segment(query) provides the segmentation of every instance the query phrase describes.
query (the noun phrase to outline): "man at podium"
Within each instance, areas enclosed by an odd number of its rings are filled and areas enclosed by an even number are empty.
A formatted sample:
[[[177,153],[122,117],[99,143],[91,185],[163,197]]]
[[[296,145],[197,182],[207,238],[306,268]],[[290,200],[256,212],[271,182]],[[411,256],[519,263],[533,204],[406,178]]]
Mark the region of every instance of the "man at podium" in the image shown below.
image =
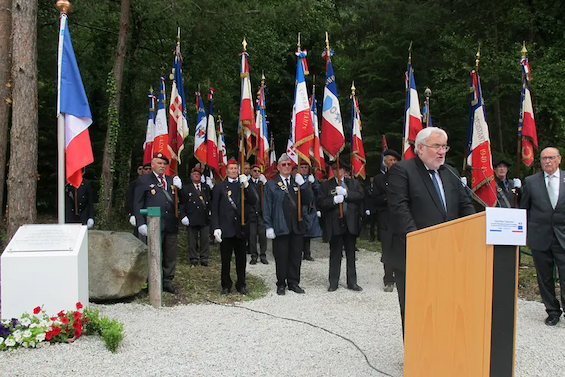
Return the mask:
[[[458,174],[449,165],[444,165],[446,154],[449,150],[447,143],[448,137],[444,130],[436,127],[428,127],[419,132],[415,141],[415,149],[417,157],[401,161],[393,165],[390,170],[388,182],[388,206],[390,213],[392,236],[392,251],[388,261],[393,268],[397,286],[404,335],[405,284],[406,274],[406,237],[407,233],[449,221],[475,213],[475,210]]]

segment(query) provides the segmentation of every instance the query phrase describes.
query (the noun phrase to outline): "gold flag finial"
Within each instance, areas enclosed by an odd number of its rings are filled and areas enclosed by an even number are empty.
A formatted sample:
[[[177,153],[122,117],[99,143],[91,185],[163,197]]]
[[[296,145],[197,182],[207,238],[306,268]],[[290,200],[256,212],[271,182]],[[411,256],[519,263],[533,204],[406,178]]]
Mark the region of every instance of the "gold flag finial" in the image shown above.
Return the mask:
[[[481,55],[480,52],[480,42],[478,48],[476,55],[476,60],[475,71],[477,71],[478,72],[480,60]]]
[[[64,0],[57,0],[56,2],[56,6],[59,10],[61,14],[67,14],[70,10],[72,6],[71,5],[70,1]]]
[[[326,49],[329,51],[330,50],[329,39],[328,33],[326,30],[325,35]]]
[[[356,89],[354,83],[354,81],[352,81],[351,92],[352,96],[355,96],[355,93]]]
[[[526,48],[525,41],[523,41],[523,46],[521,51],[523,59],[524,58],[527,56],[527,52],[528,52]]]
[[[264,71],[262,71],[261,82],[261,83],[263,86],[265,82],[265,78]]]
[[[152,86],[150,86],[149,92],[152,96],[154,92],[154,91]]]
[[[245,36],[242,42],[243,50],[245,52],[246,52],[247,44]]]
[[[408,52],[409,54],[408,58],[408,62],[411,63],[412,52],[412,48],[413,42],[411,41],[409,45]]]
[[[301,33],[299,32],[298,31],[297,47],[298,50],[302,49],[301,48]]]

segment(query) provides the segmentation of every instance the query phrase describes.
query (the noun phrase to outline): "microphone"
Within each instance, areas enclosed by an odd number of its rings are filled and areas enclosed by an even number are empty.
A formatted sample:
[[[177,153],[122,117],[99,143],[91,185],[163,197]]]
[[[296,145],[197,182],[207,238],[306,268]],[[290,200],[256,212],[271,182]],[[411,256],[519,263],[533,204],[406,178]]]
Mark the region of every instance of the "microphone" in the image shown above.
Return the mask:
[[[446,168],[444,169],[448,171],[452,174],[452,175],[456,177],[457,179],[466,190],[470,193],[472,198],[482,206],[485,208],[489,206],[488,205],[466,185],[464,185],[461,181],[461,177],[457,174],[450,168],[444,165],[441,166]],[[472,167],[466,166],[470,169]]]
[[[465,167],[469,170],[477,170],[481,172],[485,180],[486,181],[491,192],[494,196],[498,207],[502,207],[498,199],[497,193],[495,192],[490,184],[488,184],[488,179],[483,169],[468,165]],[[485,207],[487,206],[485,202]]]

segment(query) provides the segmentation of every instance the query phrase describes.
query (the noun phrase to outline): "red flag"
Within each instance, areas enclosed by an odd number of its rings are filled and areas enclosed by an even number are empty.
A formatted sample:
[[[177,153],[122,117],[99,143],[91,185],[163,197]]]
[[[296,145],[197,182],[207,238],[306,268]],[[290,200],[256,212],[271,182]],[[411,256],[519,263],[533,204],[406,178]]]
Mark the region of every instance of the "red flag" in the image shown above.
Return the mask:
[[[528,82],[531,80],[529,63],[527,58],[524,56],[521,61],[523,73],[522,86],[521,107],[518,133],[521,138],[522,148],[522,159],[525,165],[530,166],[534,160],[534,152],[538,146],[537,133],[530,91]]]
[[[151,93],[148,94],[149,100],[149,111],[147,127],[146,132],[146,138],[143,146],[144,152],[143,164],[150,163],[153,157],[153,145],[155,129],[155,105],[156,97]]]
[[[217,151],[218,159],[218,175],[220,176],[221,180],[225,180],[227,173],[226,168],[227,170],[227,153],[224,136],[223,129],[223,124],[220,116],[219,115],[218,124],[218,141],[217,145],[218,153]]]
[[[241,58],[241,68],[240,72],[241,82],[241,96],[239,120],[246,141],[247,157],[254,153],[257,146],[256,143],[256,139],[259,135],[259,131],[255,122],[255,114],[253,104],[251,86],[249,75],[249,68],[247,59],[248,53],[244,51],[240,54]],[[245,40],[243,45],[246,45]]]
[[[365,169],[366,161],[361,132],[362,130],[362,126],[360,118],[360,112],[357,98],[353,91],[352,98],[352,137],[351,141],[352,149],[352,172],[355,177],[361,176],[365,180]]]
[[[207,136],[206,141],[207,149],[207,165],[217,171],[219,170],[219,164],[217,147],[216,140],[217,140],[215,128],[215,121],[213,113],[213,106],[214,88],[210,88],[208,97],[209,105],[209,110],[207,128]]]
[[[306,63],[306,56],[307,52],[299,49],[296,53],[298,58],[297,65],[295,91],[293,110],[293,116],[292,120],[294,135],[293,146],[299,158],[311,164],[310,159],[310,150],[313,145],[314,135],[312,124],[311,114],[305,81],[305,77],[308,73],[308,69]]]
[[[189,132],[186,109],[186,102],[184,92],[182,73],[182,58],[180,52],[180,42],[177,42],[177,46],[175,50],[175,57],[171,75],[173,79],[169,109],[168,147],[171,155],[171,159],[177,161],[171,161],[170,167],[173,175],[177,173],[177,162],[180,163],[180,155],[184,147],[183,143]]]

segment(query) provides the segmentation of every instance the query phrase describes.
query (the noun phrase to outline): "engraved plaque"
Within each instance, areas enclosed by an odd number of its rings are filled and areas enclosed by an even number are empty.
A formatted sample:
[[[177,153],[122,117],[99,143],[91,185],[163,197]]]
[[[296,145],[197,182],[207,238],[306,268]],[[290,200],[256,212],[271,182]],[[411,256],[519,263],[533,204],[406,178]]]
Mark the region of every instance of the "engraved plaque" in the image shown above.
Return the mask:
[[[6,248],[5,252],[31,252],[54,251],[72,251],[77,241],[82,224],[33,224],[31,225],[24,225],[20,227]]]

